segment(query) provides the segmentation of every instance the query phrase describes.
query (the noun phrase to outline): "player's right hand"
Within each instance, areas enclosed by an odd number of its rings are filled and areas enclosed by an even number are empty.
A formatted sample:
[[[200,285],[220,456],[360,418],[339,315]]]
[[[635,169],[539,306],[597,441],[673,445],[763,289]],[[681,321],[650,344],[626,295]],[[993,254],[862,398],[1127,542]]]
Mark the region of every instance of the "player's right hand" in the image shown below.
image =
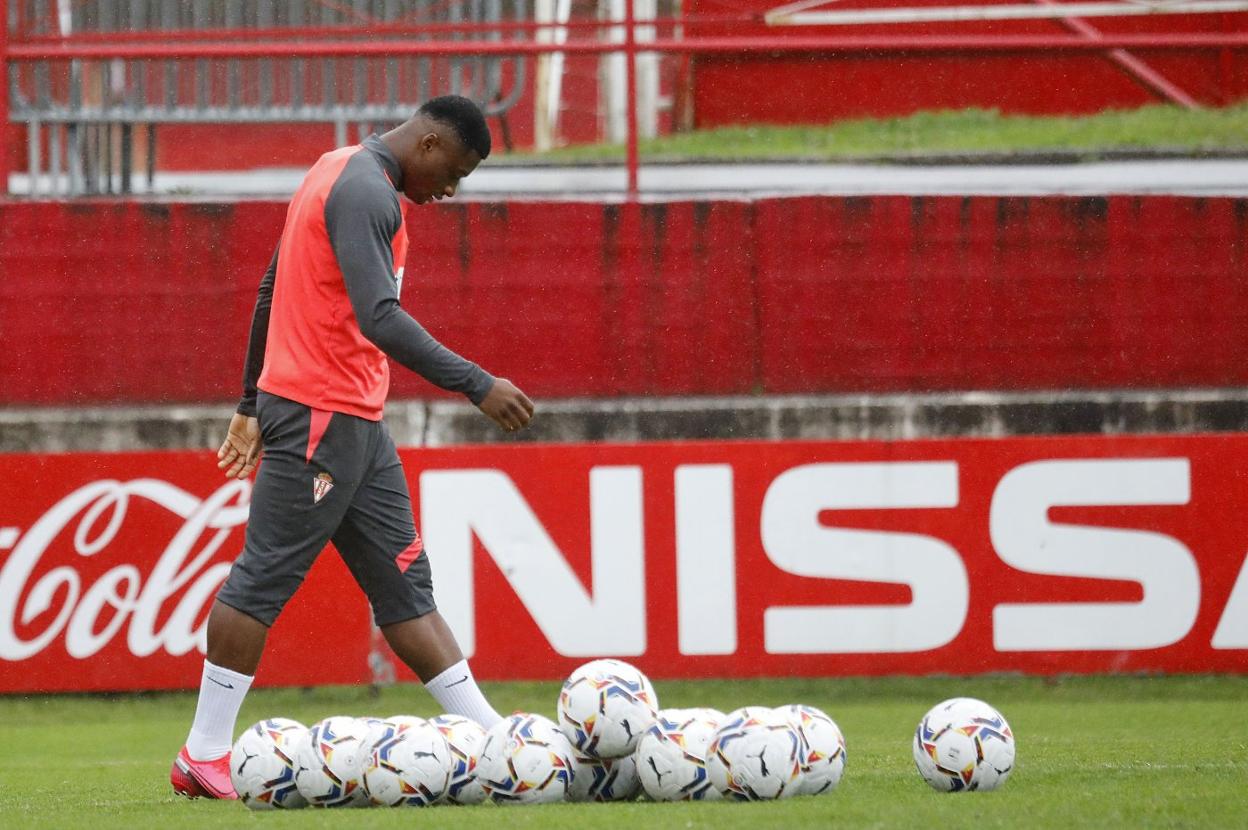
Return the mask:
[[[246,479],[255,468],[259,460],[262,442],[257,418],[235,413],[231,419],[226,437],[218,452],[218,468],[224,470],[226,478]]]
[[[527,426],[531,419],[535,408],[531,400],[520,390],[509,381],[502,378],[497,378],[489,392],[477,407],[505,431],[512,432]]]

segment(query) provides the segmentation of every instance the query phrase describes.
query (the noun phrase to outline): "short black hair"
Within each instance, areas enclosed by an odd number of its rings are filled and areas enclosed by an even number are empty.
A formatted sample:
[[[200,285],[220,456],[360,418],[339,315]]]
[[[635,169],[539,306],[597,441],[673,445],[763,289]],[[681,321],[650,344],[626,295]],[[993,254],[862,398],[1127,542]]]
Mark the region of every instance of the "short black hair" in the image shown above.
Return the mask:
[[[489,156],[491,146],[491,137],[484,115],[476,103],[467,98],[457,95],[446,95],[430,99],[420,106],[419,113],[453,128],[465,147],[475,151],[482,161]]]

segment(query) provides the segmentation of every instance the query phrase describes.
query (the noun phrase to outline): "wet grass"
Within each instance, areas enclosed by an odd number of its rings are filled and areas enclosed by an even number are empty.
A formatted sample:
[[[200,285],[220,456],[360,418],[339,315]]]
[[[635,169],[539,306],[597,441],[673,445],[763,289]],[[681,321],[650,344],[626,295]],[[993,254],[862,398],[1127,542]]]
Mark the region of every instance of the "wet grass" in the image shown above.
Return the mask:
[[[1021,116],[980,109],[925,112],[898,118],[846,120],[820,126],[776,126],[756,125],[700,130],[641,142],[642,160],[769,160],[800,159],[825,161],[958,155],[1057,154],[1092,159],[1135,151],[1198,154],[1235,152],[1248,155],[1248,102],[1225,108],[1190,111],[1176,106],[1160,105],[1080,116]],[[543,154],[515,154],[506,158],[563,162],[623,161],[625,149],[620,145],[583,145],[563,148]]]
[[[842,785],[830,795],[761,804],[735,803],[570,805],[506,809],[492,806],[406,810],[294,811],[282,814],[250,812],[237,803],[188,802],[171,795],[167,769],[187,730],[195,700],[189,693],[109,697],[48,696],[0,698],[0,737],[7,752],[0,769],[0,827],[92,828],[131,827],[304,827],[557,828],[750,828],[972,826],[976,828],[1161,827],[1244,827],[1248,821],[1248,677],[1088,677],[1045,681],[1031,678],[809,679],[655,682],[663,706],[710,705],[725,710],[749,703],[773,705],[801,701],[822,707],[838,721],[848,739],[849,761]],[[916,774],[910,754],[911,731],[925,710],[940,699],[963,694],[985,698],[1006,714],[1018,738],[1018,763],[1012,778],[999,792],[945,795],[930,790]],[[400,684],[374,694],[367,688],[329,687],[307,690],[257,690],[248,697],[238,727],[268,716],[289,716],[309,723],[332,714],[434,714],[432,700],[418,687]],[[527,710],[553,715],[558,683],[488,683],[485,690],[502,711]]]

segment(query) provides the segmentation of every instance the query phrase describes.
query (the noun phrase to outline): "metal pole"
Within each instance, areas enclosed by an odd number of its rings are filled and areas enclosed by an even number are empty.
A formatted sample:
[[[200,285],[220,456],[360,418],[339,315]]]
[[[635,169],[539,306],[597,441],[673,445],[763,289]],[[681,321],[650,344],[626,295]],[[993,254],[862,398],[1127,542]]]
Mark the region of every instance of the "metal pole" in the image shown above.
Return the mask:
[[[991,54],[1029,51],[1102,52],[1108,49],[1191,50],[1248,49],[1248,32],[1224,33],[1110,34],[1095,40],[1069,35],[933,35],[765,36],[701,36],[682,39],[662,38],[646,42],[644,51],[703,54],[751,54],[784,55],[836,52],[849,54],[874,53],[911,53],[959,51]],[[619,51],[620,44],[607,41],[575,41],[557,45],[525,41],[361,41],[299,42],[281,46],[285,58],[339,58],[408,55],[430,56],[471,55],[509,56],[559,52],[574,54],[599,54]],[[8,60],[16,62],[83,59],[176,60],[216,60],[232,58],[273,58],[273,48],[270,44],[242,43],[197,44],[173,42],[145,44],[112,43],[93,45],[42,45],[22,43],[9,45]]]
[[[1128,51],[1121,49],[1114,49],[1106,52],[1110,59],[1141,83],[1159,94],[1168,101],[1190,110],[1200,109],[1200,105],[1191,95]],[[1100,30],[1082,18],[1072,16],[1058,18],[1063,26],[1069,30],[1092,40],[1101,38],[1102,34]],[[1041,6],[1052,7],[1061,6],[1056,0],[1036,0]]]
[[[39,193],[39,177],[41,166],[41,132],[40,123],[37,119],[33,119],[28,122],[28,134],[27,138],[28,152],[28,177],[29,181],[28,194],[36,197]]]
[[[685,51],[677,56],[676,80],[673,95],[674,102],[673,113],[673,132],[679,132],[693,130],[694,122],[692,103],[692,56]],[[685,37],[685,22],[687,15],[687,7],[689,0],[680,0],[678,19],[680,21],[673,30],[673,39],[680,40]]]
[[[10,159],[12,131],[9,121],[9,65],[7,57],[9,12],[8,0],[0,0],[0,198],[7,196],[9,192]]]
[[[263,41],[268,43],[277,42],[320,40],[340,41],[344,39],[392,37],[410,40],[457,32],[495,35],[510,32],[536,32],[545,29],[584,32],[592,36],[598,30],[609,27],[613,23],[594,20],[569,20],[563,23],[549,22],[499,20],[495,22],[462,21],[457,23],[446,22],[375,24],[366,26],[312,26],[232,29],[224,28],[184,29],[171,22],[158,29],[127,31],[121,34],[114,32],[83,31],[75,33],[72,40],[79,43],[110,43],[120,40],[130,43],[164,42],[175,36],[179,41],[206,42]],[[696,16],[696,24],[721,26],[759,23],[759,16],[754,14],[702,14]],[[63,42],[65,37],[58,34],[39,34],[31,33],[22,40],[33,44],[54,44]],[[668,27],[687,22],[678,17],[655,16],[654,25]],[[161,7],[177,10],[166,2]],[[272,45],[268,51],[273,57]]]
[[[131,194],[132,190],[133,137],[133,125],[127,121],[119,125],[120,129],[120,193],[127,195]]]
[[[156,139],[156,126],[155,122],[149,122],[147,126],[146,149],[146,172],[147,190],[149,193],[154,192],[154,177],[156,165],[157,142]]]
[[[1222,105],[1229,106],[1233,101],[1233,95],[1231,89],[1231,83],[1233,72],[1233,62],[1231,50],[1223,47],[1219,52],[1219,100]],[[1222,14],[1221,19],[1221,31],[1228,33],[1234,31],[1234,25],[1231,14]]]
[[[625,10],[625,38],[626,90],[627,110],[626,114],[627,134],[627,195],[630,200],[636,199],[638,195],[638,136],[635,27],[634,0],[624,0]]]

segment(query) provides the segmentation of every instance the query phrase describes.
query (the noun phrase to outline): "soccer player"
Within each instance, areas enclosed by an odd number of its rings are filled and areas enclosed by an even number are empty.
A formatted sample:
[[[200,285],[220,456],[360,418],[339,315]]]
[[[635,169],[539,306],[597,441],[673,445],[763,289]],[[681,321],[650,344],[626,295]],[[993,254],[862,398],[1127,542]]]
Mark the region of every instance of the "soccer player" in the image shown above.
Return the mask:
[[[175,792],[192,797],[235,798],[228,765],[236,717],[259,662],[268,631],[322,549],[331,540],[371,603],[375,621],[396,654],[413,670],[444,710],[471,718],[488,728],[500,718],[483,696],[451,632],[434,605],[430,566],[413,521],[410,497],[399,457],[381,417],[390,379],[387,356],[444,389],[462,393],[505,431],[525,428],[535,408],[522,391],[441,345],[398,304],[408,243],[400,192],[417,205],[448,197],[490,152],[490,132],[477,105],[457,95],[428,100],[411,119],[389,132],[323,155],[307,174],[290,203],[281,239],[259,287],[245,364],[243,395],[217,458],[227,477],[246,478],[255,468],[263,445],[264,459],[255,482],[243,549],[215,600],[207,624],[207,652],[193,725],[170,773]]]

